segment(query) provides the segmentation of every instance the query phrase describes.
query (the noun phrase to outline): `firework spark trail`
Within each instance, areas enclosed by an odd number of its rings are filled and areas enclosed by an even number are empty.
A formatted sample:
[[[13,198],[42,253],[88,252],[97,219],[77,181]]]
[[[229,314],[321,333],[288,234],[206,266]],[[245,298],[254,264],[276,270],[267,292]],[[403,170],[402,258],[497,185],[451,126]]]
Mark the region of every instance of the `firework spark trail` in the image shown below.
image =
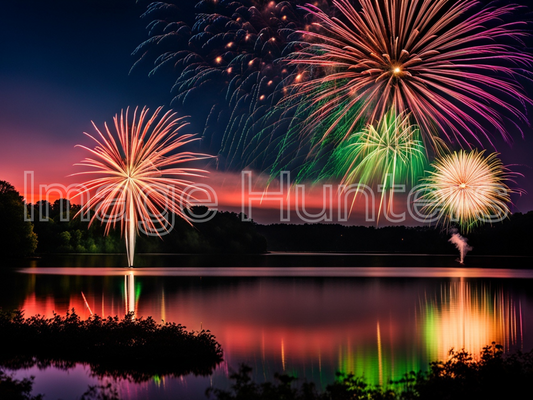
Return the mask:
[[[367,186],[376,181],[382,183],[382,193],[378,215],[380,215],[386,193],[390,192],[387,207],[391,206],[393,201],[394,187],[399,181],[415,183],[422,174],[427,163],[426,152],[417,127],[410,124],[408,114],[395,115],[394,110],[391,110],[378,122],[373,125],[370,124],[360,132],[353,135],[337,150],[340,166],[345,171],[341,184],[346,185],[357,183],[357,191],[363,186]]]
[[[89,311],[92,316],[93,314],[93,313],[84,294],[82,291],[81,294],[85,304]]]
[[[469,145],[469,137],[480,143],[485,139],[492,143],[492,139],[485,126],[494,127],[507,141],[511,141],[501,111],[519,121],[527,123],[526,113],[519,108],[532,103],[523,91],[516,79],[526,77],[533,63],[533,56],[520,50],[509,42],[521,44],[521,38],[527,35],[524,22],[504,22],[506,18],[521,8],[515,5],[491,6],[475,11],[479,4],[476,0],[449,1],[445,0],[359,0],[361,11],[357,11],[349,0],[334,0],[333,4],[341,13],[340,18],[332,17],[311,5],[307,6],[308,11],[315,15],[322,32],[305,32],[308,46],[290,55],[292,64],[308,69],[310,78],[294,85],[292,97],[308,96],[317,107],[308,117],[308,132],[312,131],[317,122],[330,115],[335,115],[335,120],[323,134],[322,140],[333,134],[352,108],[358,108],[351,125],[342,133],[345,139],[349,137],[360,122],[379,120],[392,106],[397,113],[410,112],[421,130],[426,144],[439,153],[439,145],[435,141],[436,135],[444,135],[448,141]],[[322,90],[324,83],[333,83],[327,91]],[[510,120],[518,129],[520,124]]]
[[[293,51],[292,46],[301,40],[295,30],[312,29],[310,12],[298,7],[305,4],[307,0],[279,1],[243,0],[218,2],[210,0],[178,0],[173,3],[152,2],[143,16],[153,19],[148,26],[150,38],[140,44],[134,52],[139,58],[132,68],[144,64],[146,60],[154,59],[154,66],[150,74],[171,69],[178,75],[171,90],[175,96],[173,100],[183,105],[201,102],[205,106],[203,110],[196,106],[194,112],[195,118],[205,114],[205,128],[202,135],[208,146],[220,154],[217,160],[222,168],[245,166],[250,159],[247,154],[255,149],[257,131],[256,122],[281,98],[288,83],[292,83],[295,68],[287,65],[284,54]],[[325,10],[330,0],[319,0],[314,2],[317,7]]]
[[[97,218],[106,223],[105,234],[120,221],[121,230],[125,237],[129,267],[133,267],[135,242],[140,227],[146,232],[160,236],[161,226],[164,231],[168,231],[169,221],[162,212],[166,211],[185,219],[183,208],[189,205],[184,194],[188,187],[195,185],[185,177],[202,177],[207,171],[195,168],[181,168],[181,164],[212,157],[208,155],[186,151],[178,152],[179,148],[199,139],[190,134],[180,135],[180,129],[187,124],[182,118],[177,118],[175,113],[168,111],[161,118],[157,118],[162,108],[160,107],[150,116],[146,107],[138,113],[137,107],[130,122],[129,109],[114,117],[115,135],[105,123],[103,132],[92,123],[98,135],[85,134],[97,143],[94,148],[78,145],[92,155],[76,165],[91,168],[73,175],[95,174],[100,176],[83,183],[80,195],[90,194],[95,192],[76,215],[94,212],[90,220],[90,225]]]
[[[424,180],[425,184],[421,192],[420,199],[426,203],[423,209],[443,223],[457,222],[462,229],[467,232],[474,226],[482,222],[499,221],[507,217],[510,211],[508,205],[511,193],[521,193],[521,190],[511,190],[505,182],[520,174],[509,171],[505,166],[504,167],[496,152],[484,157],[484,151],[479,152],[475,150],[468,152],[462,150],[436,159],[432,165],[433,169]]]

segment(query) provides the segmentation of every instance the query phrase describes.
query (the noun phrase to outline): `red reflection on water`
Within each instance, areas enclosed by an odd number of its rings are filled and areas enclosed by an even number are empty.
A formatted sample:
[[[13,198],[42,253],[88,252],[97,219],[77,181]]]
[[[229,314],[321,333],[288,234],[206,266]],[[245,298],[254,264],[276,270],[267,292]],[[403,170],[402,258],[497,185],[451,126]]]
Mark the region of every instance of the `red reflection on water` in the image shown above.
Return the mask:
[[[39,290],[39,275],[31,275],[30,291],[21,305],[27,315],[40,314],[51,316],[54,311],[61,314],[72,308],[83,318],[89,317],[90,311],[103,316],[124,315],[132,311],[137,318],[151,316],[157,321],[169,321],[183,324],[190,330],[209,329],[223,346],[226,362],[234,366],[241,362],[268,366],[270,372],[295,369],[312,370],[320,375],[324,367],[332,377],[335,370],[364,374],[376,383],[399,378],[404,372],[425,368],[430,361],[445,358],[449,348],[464,348],[475,353],[493,341],[512,347],[523,342],[521,305],[500,287],[480,286],[465,279],[425,280],[386,280],[374,278],[356,279],[272,278],[175,277],[175,273],[190,274],[190,269],[171,269],[165,278],[150,276],[155,270],[130,270],[112,269],[104,280],[109,290],[102,289],[103,283],[93,282],[96,270],[85,271],[89,275],[73,277],[66,284],[66,297],[51,291]],[[431,276],[455,276],[458,270],[464,275],[464,269],[439,269],[425,272]],[[389,273],[387,268],[362,269],[358,273],[368,277]],[[220,274],[222,269],[201,269],[195,271],[215,275]],[[395,273],[411,276],[415,269],[395,269]],[[316,274],[316,269],[302,269],[300,274]],[[255,270],[260,274],[275,272],[273,268]],[[351,269],[337,269],[336,273],[357,273]],[[232,273],[239,277],[243,269],[232,269]],[[507,276],[513,276],[513,271],[506,271]]]
[[[463,348],[476,353],[495,340],[510,348],[533,349],[533,303],[530,294],[532,271],[464,268],[378,268],[149,268],[29,268],[14,277],[11,295],[0,294],[0,306],[21,307],[27,316],[37,314],[52,316],[54,311],[63,315],[73,307],[82,319],[90,316],[90,311],[103,316],[122,316],[131,311],[137,318],[152,316],[155,320],[181,323],[191,330],[209,329],[223,346],[225,362],[210,377],[154,378],[153,382],[138,385],[126,382],[119,382],[121,399],[174,398],[183,394],[183,398],[204,399],[206,386],[229,387],[227,376],[243,362],[253,366],[256,381],[272,380],[274,372],[286,372],[314,382],[321,388],[332,382],[336,371],[365,376],[370,383],[386,383],[390,378],[397,379],[410,370],[426,369],[430,361],[445,358],[450,347]],[[44,378],[58,386],[70,378],[67,371],[43,372],[32,370],[38,387]],[[73,397],[79,396],[87,389],[85,384]],[[93,259],[91,266],[98,266],[99,259]],[[95,384],[88,375],[87,384]],[[497,277],[527,279],[493,279]]]

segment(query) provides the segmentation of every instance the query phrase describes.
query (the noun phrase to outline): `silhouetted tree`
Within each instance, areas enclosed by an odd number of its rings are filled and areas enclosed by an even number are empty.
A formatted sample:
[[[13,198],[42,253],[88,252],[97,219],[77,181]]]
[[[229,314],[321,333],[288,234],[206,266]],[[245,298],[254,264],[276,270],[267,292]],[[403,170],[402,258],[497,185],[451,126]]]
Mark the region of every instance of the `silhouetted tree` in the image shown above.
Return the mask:
[[[1,370],[0,371],[0,398],[4,399],[15,400],[42,400],[44,395],[40,394],[36,395],[35,396],[31,394],[32,390],[34,377],[26,378],[19,380]]]
[[[33,231],[33,226],[31,222],[23,220],[27,212],[23,198],[15,189],[12,185],[5,181],[0,181],[0,258],[11,257],[20,257],[29,255],[33,253],[37,246],[37,236]]]

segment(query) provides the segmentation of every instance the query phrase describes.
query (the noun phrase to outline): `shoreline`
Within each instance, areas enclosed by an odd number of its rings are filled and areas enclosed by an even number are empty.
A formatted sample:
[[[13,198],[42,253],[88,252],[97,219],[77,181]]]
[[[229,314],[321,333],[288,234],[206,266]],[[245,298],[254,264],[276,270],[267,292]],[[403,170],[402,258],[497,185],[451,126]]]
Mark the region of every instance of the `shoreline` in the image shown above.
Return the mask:
[[[433,254],[383,253],[291,252],[271,252],[266,254],[186,254],[164,253],[144,253],[136,254],[135,259],[134,272],[140,268],[195,268],[206,269],[229,268],[247,268],[251,270],[263,268],[279,269],[296,268],[320,268],[325,270],[333,268],[424,268],[430,270],[437,268],[482,269],[508,269],[529,270],[533,264],[533,257],[518,255],[466,255],[463,265],[458,262],[459,254]],[[127,272],[126,254],[90,254],[57,254],[43,255],[39,258],[2,262],[3,270],[27,268],[35,269],[48,268],[123,268]]]

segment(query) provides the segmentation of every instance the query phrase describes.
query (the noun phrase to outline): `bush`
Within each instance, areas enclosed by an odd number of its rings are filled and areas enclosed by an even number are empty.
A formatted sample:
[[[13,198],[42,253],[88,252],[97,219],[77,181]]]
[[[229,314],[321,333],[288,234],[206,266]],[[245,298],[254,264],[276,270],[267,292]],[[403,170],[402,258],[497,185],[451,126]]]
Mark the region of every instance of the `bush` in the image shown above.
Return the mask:
[[[399,381],[391,382],[387,388],[367,384],[363,378],[356,377],[352,374],[346,375],[339,373],[335,382],[327,386],[325,391],[321,393],[317,391],[313,383],[303,382],[298,388],[297,379],[288,375],[276,375],[276,382],[258,384],[252,381],[250,376],[252,369],[245,365],[241,365],[240,370],[229,377],[234,381],[230,391],[209,388],[206,393],[208,397],[212,395],[219,400],[359,400],[428,400],[515,399],[530,398],[530,386],[533,379],[533,351],[528,353],[517,352],[510,355],[504,355],[502,346],[494,344],[484,347],[480,359],[476,361],[470,354],[463,350],[457,351],[451,350],[447,361],[431,362],[429,372],[411,372]]]
[[[32,396],[31,394],[33,383],[33,377],[29,378],[25,378],[22,380],[18,380],[7,374],[4,371],[0,370],[0,398],[4,400],[42,400],[44,396],[40,395]]]
[[[188,332],[184,326],[174,323],[158,324],[150,317],[146,319],[134,319],[132,315],[127,315],[121,320],[117,317],[104,319],[96,315],[83,322],[73,310],[64,317],[56,314],[48,319],[38,315],[25,319],[22,311],[0,312],[0,329],[3,339],[0,343],[0,364],[12,369],[27,368],[36,364],[44,367],[50,365],[62,368],[71,368],[77,363],[88,363],[95,375],[112,375],[116,377],[124,377],[139,381],[147,380],[156,375],[162,376],[167,375],[178,376],[190,373],[207,376],[222,359],[222,349],[210,331]]]

